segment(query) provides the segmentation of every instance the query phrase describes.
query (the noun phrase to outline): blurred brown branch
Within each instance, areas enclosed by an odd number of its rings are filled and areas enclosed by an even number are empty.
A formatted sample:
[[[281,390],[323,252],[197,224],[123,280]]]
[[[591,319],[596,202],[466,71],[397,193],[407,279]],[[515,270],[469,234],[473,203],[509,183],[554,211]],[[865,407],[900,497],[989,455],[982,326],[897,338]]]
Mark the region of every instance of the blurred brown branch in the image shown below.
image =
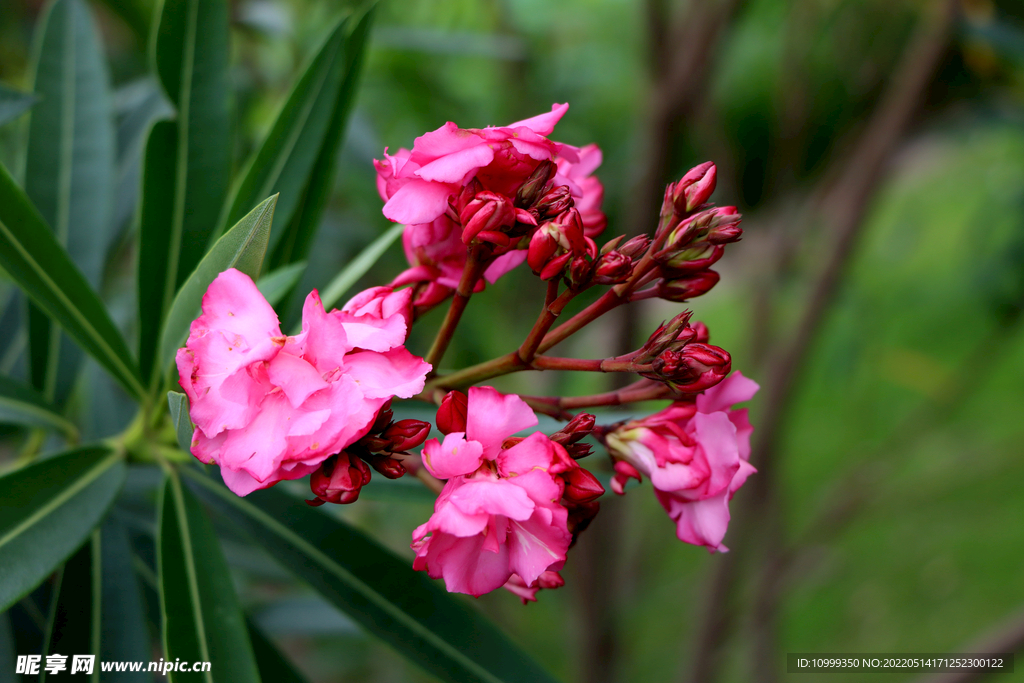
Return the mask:
[[[715,679],[721,647],[731,631],[735,617],[728,606],[739,569],[737,565],[747,552],[756,527],[759,544],[764,550],[757,596],[754,601],[753,668],[758,681],[777,680],[775,633],[777,572],[785,565],[781,547],[782,531],[778,516],[776,473],[779,445],[791,399],[828,308],[838,292],[846,266],[853,252],[871,199],[884,178],[885,167],[917,111],[947,49],[957,9],[956,0],[944,0],[920,27],[907,45],[892,78],[849,157],[831,164],[839,169],[823,176],[834,181],[814,192],[814,209],[809,213],[833,242],[810,292],[804,311],[792,337],[771,357],[766,374],[765,389],[751,461],[760,471],[751,481],[750,490],[738,502],[732,534],[734,552],[720,558],[710,586],[708,604],[696,646],[690,680],[701,683]]]
[[[962,653],[994,654],[998,653],[1009,654],[1024,651],[1024,610],[1018,612],[988,634],[970,644],[961,647],[955,652]],[[972,683],[990,678],[996,672],[990,671],[965,671],[944,673],[926,676],[917,679],[917,683]]]

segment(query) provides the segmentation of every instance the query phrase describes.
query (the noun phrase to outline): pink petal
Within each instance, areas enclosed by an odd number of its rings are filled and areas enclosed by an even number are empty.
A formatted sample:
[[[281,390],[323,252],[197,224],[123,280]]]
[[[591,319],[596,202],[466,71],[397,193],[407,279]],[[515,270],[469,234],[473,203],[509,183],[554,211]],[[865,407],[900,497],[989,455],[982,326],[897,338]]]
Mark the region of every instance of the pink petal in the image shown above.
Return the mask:
[[[286,353],[279,353],[270,363],[267,368],[268,375],[271,382],[282,389],[294,409],[298,407],[313,393],[327,387],[328,383],[324,381],[319,372],[305,360]]]
[[[468,392],[467,438],[481,443],[484,449],[483,456],[487,459],[495,459],[504,440],[519,431],[538,424],[537,418],[532,410],[519,396],[513,394],[503,395],[491,387],[471,387]]]
[[[515,268],[525,261],[527,257],[527,250],[523,249],[517,249],[497,257],[487,268],[484,273],[484,278],[488,283],[493,284],[502,276]]]
[[[551,465],[554,454],[554,448],[549,438],[541,432],[535,432],[511,448],[501,451],[496,459],[500,475],[507,478],[518,477],[535,470],[546,472]]]
[[[392,221],[409,225],[429,223],[443,214],[447,209],[449,196],[458,190],[457,186],[419,179],[412,179],[401,187],[392,195],[383,208],[383,214]]]
[[[698,501],[681,501],[668,494],[656,491],[657,497],[677,525],[677,537],[687,543],[706,546],[709,550],[722,552],[727,550],[722,544],[730,518],[728,506],[728,492],[723,492],[713,497]]]
[[[484,550],[484,537],[480,535],[464,539],[444,534],[435,534],[431,538],[426,561],[429,575],[433,578],[443,578],[448,591],[479,596],[501,587],[513,573],[509,570],[508,549],[503,544],[497,553]]]
[[[521,521],[529,519],[533,513],[535,504],[523,489],[505,480],[469,480],[452,492],[449,502],[467,515],[484,514],[505,516],[510,519]]]
[[[394,396],[409,398],[422,391],[425,383],[425,377],[432,367],[420,358],[412,354],[402,346],[383,353],[368,351],[353,353],[346,356],[344,370],[345,374],[353,379],[359,387],[363,395],[368,398],[390,398]]]
[[[736,437],[736,429],[724,411],[710,414],[697,413],[691,422],[694,437],[698,443],[710,470],[710,474],[705,495],[713,495],[727,489],[739,467],[740,460]]]
[[[565,561],[571,536],[566,527],[567,510],[559,505],[548,508],[539,507],[529,520],[512,522],[507,543],[509,550],[509,567],[528,584],[534,583],[540,575],[554,564]]]
[[[553,104],[551,112],[539,115],[513,123],[508,125],[507,128],[513,128],[526,127],[538,134],[546,136],[552,133],[555,126],[569,108],[568,102],[564,104]]]
[[[696,402],[698,411],[702,413],[709,413],[726,410],[736,404],[750,400],[759,389],[759,385],[752,380],[743,376],[740,372],[736,371],[720,383],[708,389],[697,397]]]
[[[424,180],[446,183],[462,183],[470,173],[490,163],[494,157],[494,153],[492,149],[477,138],[479,144],[462,150],[444,155],[425,165],[414,173]]]
[[[462,432],[453,432],[446,435],[443,442],[433,439],[425,443],[421,456],[424,465],[432,475],[440,479],[448,479],[452,477],[471,473],[478,469],[481,463],[482,445],[475,441],[466,441]]]
[[[449,155],[480,144],[481,138],[472,131],[461,129],[454,122],[448,122],[435,130],[424,134],[415,139],[413,149],[409,159],[421,165],[426,164],[442,156]]]

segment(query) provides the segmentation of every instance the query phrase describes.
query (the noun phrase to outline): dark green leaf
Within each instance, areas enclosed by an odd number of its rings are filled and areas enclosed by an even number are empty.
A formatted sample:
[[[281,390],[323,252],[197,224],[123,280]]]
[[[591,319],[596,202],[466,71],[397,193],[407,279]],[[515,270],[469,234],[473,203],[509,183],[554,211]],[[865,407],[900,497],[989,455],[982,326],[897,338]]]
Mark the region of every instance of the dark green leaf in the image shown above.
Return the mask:
[[[103,48],[88,5],[82,0],[55,0],[49,4],[39,28],[34,65],[34,90],[39,99],[30,119],[24,190],[92,287],[98,288],[111,231],[115,148],[112,107]],[[62,363],[60,330],[38,310],[30,312],[29,345],[32,384],[48,398],[61,405],[70,391],[81,365],[81,355],[77,350],[66,352]]]
[[[17,118],[23,113],[33,106],[36,101],[36,97],[32,94],[19,91],[0,83],[0,126],[1,126]]]
[[[225,226],[235,222],[260,200],[274,193],[281,195],[276,211],[280,228],[271,235],[270,247],[272,251],[295,212],[332,121],[336,101],[345,76],[346,58],[344,49],[349,20],[346,16],[333,27],[293,88],[263,143],[250,160],[246,171],[235,191],[228,210],[223,220]]]
[[[141,42],[145,41],[149,29],[153,3],[146,0],[103,0],[103,3],[119,16],[132,31],[137,39]]]
[[[277,199],[276,195],[265,200],[217,241],[182,287],[175,298],[163,327],[158,358],[160,372],[170,364],[177,349],[184,345],[189,333],[190,325],[201,313],[202,298],[217,275],[230,268],[235,268],[245,273],[255,281],[259,276],[266,250]]]
[[[246,620],[249,636],[252,643],[261,679],[268,682],[279,683],[306,683],[305,677],[300,674],[274,644],[260,629],[252,620],[247,618]]]
[[[226,0],[164,0],[158,12],[152,49],[155,70],[166,93],[177,110],[171,147],[173,152],[165,161],[172,169],[173,183],[159,185],[147,182],[143,191],[143,201],[150,201],[156,193],[166,194],[157,203],[171,206],[169,244],[164,271],[167,275],[163,300],[165,312],[177,286],[181,285],[201,260],[216,226],[230,179],[231,133],[229,109],[229,8]]]
[[[43,655],[62,654],[67,657],[61,677],[73,674],[73,654],[98,654],[100,650],[100,638],[101,586],[100,581],[101,563],[99,533],[97,529],[91,535],[91,539],[71,557],[58,573]],[[99,681],[100,666],[94,664],[91,676],[82,676],[83,680],[95,682]],[[39,678],[42,683],[50,677],[43,669]]]
[[[412,571],[411,562],[396,556],[350,526],[274,489],[256,491],[243,498],[196,472],[188,471],[189,479],[198,483],[198,490],[219,510],[242,527],[284,565],[372,633],[442,680],[465,682],[508,682],[535,683],[554,680],[517,648],[491,623],[460,599],[448,594],[423,573]]]
[[[298,283],[306,267],[306,261],[296,263],[284,266],[265,275],[256,283],[259,290],[271,305],[276,307],[284,298]]]
[[[190,680],[224,683],[260,680],[248,634],[223,554],[209,518],[191,493],[183,488],[176,473],[168,473],[161,496],[158,530],[158,560],[165,655],[167,661],[210,662],[217,672],[195,673],[169,673],[171,683]]]
[[[64,330],[109,371],[132,396],[140,398],[144,392],[130,352],[103,304],[83,276],[59,244],[45,222],[4,167],[0,166],[0,265],[43,311],[59,322]]]
[[[369,245],[341,271],[334,278],[324,290],[321,296],[325,310],[329,310],[337,305],[350,288],[363,276],[367,273],[402,233],[405,226],[401,225],[394,225],[386,232],[375,240]]]
[[[170,414],[180,448],[186,453],[191,452],[191,445],[194,428],[189,416],[189,407],[188,398],[180,392],[168,391],[168,398]]]
[[[12,378],[0,374],[0,423],[18,424],[59,430],[73,440],[77,438],[78,433],[76,427],[62,416],[32,388]]]
[[[344,43],[344,78],[334,103],[332,116],[304,191],[298,201],[298,208],[275,243],[270,261],[273,268],[305,259],[319,224],[322,213],[333,186],[338,151],[343,140],[347,122],[355,101],[374,12],[372,7],[358,21]]]
[[[118,236],[130,226],[135,218],[141,187],[142,162],[149,133],[153,124],[158,120],[172,117],[174,112],[155,79],[146,77],[122,86],[114,92],[115,109],[118,115],[117,136],[117,175],[112,224]]]
[[[6,475],[0,479],[0,556],[0,612],[26,594],[43,580],[82,543],[101,520],[124,481],[126,469],[121,457],[106,447],[95,446],[78,449],[44,460]]]
[[[101,603],[100,646],[97,659],[101,661],[144,661],[149,659],[152,651],[140,589],[135,573],[128,534],[125,527],[112,515],[104,522],[100,533],[102,598]],[[145,672],[100,672],[100,681],[114,683],[123,683],[151,681],[152,677]]]

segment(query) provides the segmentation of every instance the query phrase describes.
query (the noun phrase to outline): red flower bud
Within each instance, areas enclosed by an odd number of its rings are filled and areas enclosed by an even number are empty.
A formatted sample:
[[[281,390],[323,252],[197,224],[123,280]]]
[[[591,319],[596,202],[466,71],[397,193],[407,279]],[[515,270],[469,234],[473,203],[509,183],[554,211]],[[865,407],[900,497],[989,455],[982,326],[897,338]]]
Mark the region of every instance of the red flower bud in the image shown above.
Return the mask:
[[[556,238],[546,225],[534,232],[531,238],[527,256],[527,262],[533,272],[539,274],[543,271],[548,262],[551,260],[559,246]]]
[[[528,208],[534,205],[543,192],[548,183],[556,171],[556,166],[551,160],[543,160],[526,180],[516,193],[515,206],[519,208]]]
[[[681,180],[673,185],[671,191],[672,202],[676,212],[680,214],[687,214],[706,202],[716,188],[717,170],[713,162],[705,162],[693,168],[684,175]]]
[[[640,235],[629,240],[618,249],[619,252],[628,257],[634,259],[646,252],[652,241],[647,235]]]
[[[690,343],[678,350],[668,349],[652,362],[653,378],[667,381],[676,391],[691,392],[702,391],[721,382],[731,370],[731,357],[724,349],[704,343]]]
[[[575,256],[572,260],[569,266],[569,279],[573,287],[581,287],[590,282],[594,274],[594,262],[590,261],[584,256]]]
[[[462,208],[458,216],[463,227],[462,236],[462,242],[468,245],[482,233],[494,233],[501,235],[504,229],[513,226],[516,221],[515,211],[511,201],[505,196],[489,191],[477,192],[475,197]],[[487,235],[485,241],[494,241],[494,235]],[[508,238],[504,237],[505,242],[507,247]]]
[[[688,323],[693,311],[684,311],[674,317],[667,323],[663,323],[649,338],[641,350],[640,358],[652,359],[658,356],[679,340],[682,344],[691,340],[687,337]]]
[[[314,506],[329,502],[339,504],[348,504],[356,501],[362,487],[371,481],[370,469],[363,460],[358,457],[344,451],[325,460],[317,470],[310,477],[310,487],[317,500],[306,502]]]
[[[390,442],[391,446],[389,450],[393,452],[401,452],[408,451],[420,445],[426,440],[431,428],[430,423],[421,420],[411,419],[403,419],[392,424],[383,432],[382,437]]]
[[[660,281],[657,285],[657,296],[663,299],[676,302],[683,302],[706,293],[717,284],[720,278],[719,274],[712,270],[703,270],[692,276]]]
[[[576,467],[561,475],[565,481],[563,499],[567,502],[567,507],[592,502],[604,494],[605,490],[596,477],[587,470],[581,467]]]
[[[467,408],[468,400],[467,395],[454,389],[446,395],[442,401],[437,412],[436,423],[439,430],[446,435],[453,432],[465,432],[467,427]]]
[[[596,421],[595,416],[587,413],[579,413],[574,417],[561,429],[549,436],[551,440],[564,446],[575,443],[586,437],[593,431]]]
[[[383,455],[370,455],[369,462],[373,469],[389,479],[397,479],[403,476],[407,472],[402,463],[397,459]]]
[[[608,285],[621,283],[628,279],[632,271],[632,260],[620,252],[616,251],[612,251],[601,256],[598,260],[595,269],[595,283]]]
[[[691,325],[696,335],[693,341],[703,343],[707,343],[709,340],[709,329],[703,322],[697,321]]]
[[[393,419],[393,412],[390,408],[391,401],[389,399],[381,408],[378,413],[373,425],[370,430],[370,433],[379,433],[384,430]]]
[[[567,518],[567,527],[572,535],[572,539],[570,543],[570,548],[575,544],[579,536],[590,524],[599,512],[600,507],[600,503],[596,501],[589,502],[571,507]]]
[[[542,220],[560,215],[573,206],[574,202],[571,195],[570,189],[564,185],[560,185],[550,190],[539,199],[534,209],[538,216],[538,218]]]

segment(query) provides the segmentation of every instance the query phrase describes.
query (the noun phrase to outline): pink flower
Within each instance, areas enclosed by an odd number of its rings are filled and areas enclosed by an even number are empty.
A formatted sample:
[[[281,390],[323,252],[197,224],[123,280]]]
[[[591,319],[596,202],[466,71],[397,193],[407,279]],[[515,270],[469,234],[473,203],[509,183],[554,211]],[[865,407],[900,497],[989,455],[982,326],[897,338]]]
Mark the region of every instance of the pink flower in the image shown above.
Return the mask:
[[[547,139],[568,108],[567,104],[553,105],[551,112],[514,123],[506,127],[490,127],[482,129],[461,129],[452,121],[417,138],[411,151],[402,149],[393,156],[385,151],[384,160],[374,161],[378,174],[378,189],[385,202],[383,213],[389,220],[410,225],[429,223],[448,211],[448,199],[460,191],[475,176],[487,190],[512,197],[540,162],[562,156],[571,164],[579,161],[577,148]]]
[[[493,243],[496,257],[483,276],[490,284],[527,258],[517,244],[525,231],[527,237],[539,219],[537,209],[525,210],[543,194],[562,191],[565,205],[577,200],[588,236],[595,235],[604,227],[605,218],[599,207],[604,196],[600,181],[590,175],[601,162],[601,152],[594,144],[580,149],[547,139],[569,105],[553,105],[551,112],[505,126],[463,130],[451,122],[416,139],[412,150],[402,149],[392,156],[385,151],[384,160],[375,160],[379,193],[386,203],[382,211],[387,218],[407,225],[403,240],[411,268],[400,275],[394,284],[427,283],[427,287],[418,294],[416,305],[433,305],[444,299],[456,286],[467,257],[466,245],[473,241]],[[512,207],[524,183],[532,187],[529,202]]]
[[[202,462],[219,464],[226,485],[238,495],[310,474],[326,459],[366,434],[382,406],[393,396],[409,397],[421,391],[430,366],[404,349],[411,292],[378,287],[358,295],[340,311],[325,312],[315,289],[304,302],[302,333],[291,338],[281,333],[277,316],[248,276],[234,269],[219,274],[203,297],[202,315],[193,322],[187,345],[176,354],[180,384],[190,399],[190,415],[196,426],[191,451]]]
[[[565,450],[538,431],[507,450],[499,450],[472,473],[450,477],[435,504],[434,513],[428,521],[413,531],[414,569],[425,571],[433,578],[444,578],[447,590],[479,596],[503,586],[516,574],[524,587],[534,586],[545,573],[561,570],[572,536],[568,528],[568,510],[559,503],[564,486],[560,477],[550,472]],[[463,470],[500,447],[490,436],[479,434],[485,441],[454,439],[452,451],[447,445],[458,433],[447,436],[442,451],[431,458],[436,469],[439,460],[446,460],[445,466],[451,471]],[[505,433],[515,421],[514,416],[497,427],[493,434]],[[474,397],[471,393],[469,407],[470,431],[473,425]],[[488,412],[496,413],[501,409],[493,402]]]
[[[627,479],[645,474],[651,479],[657,498],[677,525],[677,535],[682,541],[722,552],[728,550],[722,543],[730,519],[728,501],[755,470],[749,463],[751,426],[745,409],[731,409],[733,404],[749,400],[759,390],[756,383],[737,372],[696,397],[696,403],[676,403],[649,417],[628,423],[608,435],[607,444],[617,461],[613,489],[620,494]]]

